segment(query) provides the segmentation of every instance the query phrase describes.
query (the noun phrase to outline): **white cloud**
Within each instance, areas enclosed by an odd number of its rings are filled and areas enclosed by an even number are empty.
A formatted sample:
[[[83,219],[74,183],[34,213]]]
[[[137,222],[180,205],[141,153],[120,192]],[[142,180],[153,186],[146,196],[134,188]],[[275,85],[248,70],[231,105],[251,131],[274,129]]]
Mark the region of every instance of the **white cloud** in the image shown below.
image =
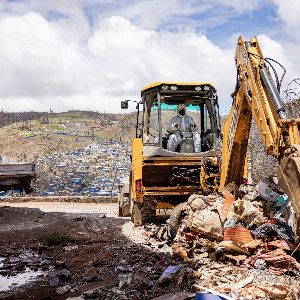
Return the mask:
[[[74,45],[66,43],[59,33],[59,30],[38,14],[34,13],[29,13],[20,17],[9,17],[3,18],[0,22],[0,39],[2,42],[2,47],[0,47],[0,67],[2,71],[2,78],[0,88],[0,93],[1,97],[20,96],[18,97],[26,96],[41,97],[49,95],[61,95],[79,92],[85,86],[80,74],[84,67],[82,64],[82,58],[78,50]]]
[[[290,51],[287,51],[286,45],[283,45],[271,38],[265,35],[258,35],[258,39],[260,43],[264,57],[269,57],[274,59],[283,65],[287,71],[282,83],[281,92],[285,90],[287,86],[293,79],[298,78],[300,74],[299,70],[300,64],[296,64],[291,56],[289,55]],[[278,73],[279,79],[283,73],[282,69],[275,64],[277,63],[272,63]]]
[[[299,19],[300,13],[300,7],[299,0],[271,0],[277,7],[277,12],[279,16],[283,21],[283,22],[287,24],[289,30],[291,30],[300,29],[300,17]],[[296,32],[290,32],[294,37],[295,33]]]
[[[41,16],[35,13],[29,13],[22,16],[6,17],[0,21],[0,38],[3,42],[0,52],[0,66],[3,71],[3,79],[0,86],[0,93],[3,107],[11,109],[50,109],[61,110],[72,108],[96,109],[110,111],[115,111],[119,106],[120,99],[131,97],[138,98],[141,87],[153,81],[173,80],[186,81],[213,81],[222,92],[228,92],[229,82],[234,80],[229,74],[233,73],[232,53],[221,49],[209,41],[205,36],[192,31],[175,32],[148,30],[133,24],[124,17],[111,17],[100,21],[86,46],[80,47],[76,44],[66,42],[57,27],[56,23],[50,23]]]
[[[175,0],[161,7],[158,16],[154,16],[158,1],[130,1],[128,8],[133,6],[133,10],[115,8],[113,9],[127,16],[98,17],[99,21],[90,28],[87,18],[81,9],[82,1],[63,1],[58,12],[58,0],[52,0],[44,6],[35,1],[27,1],[11,4],[9,8],[11,12],[0,15],[0,39],[2,43],[0,50],[0,66],[1,70],[0,91],[1,106],[8,110],[47,110],[51,108],[57,111],[72,109],[96,109],[102,111],[118,111],[121,99],[138,99],[141,88],[146,84],[157,81],[211,81],[219,91],[221,109],[227,113],[231,103],[230,95],[235,85],[235,76],[234,53],[236,40],[227,48],[221,48],[198,31],[192,30],[188,25],[177,31],[159,30],[155,26],[172,16],[173,20],[181,16],[175,12],[181,12],[182,17],[201,10],[197,1],[189,0],[185,8],[181,1]],[[271,56],[287,66],[290,76],[296,75],[300,67],[288,54],[287,50],[296,54],[295,48],[282,44],[266,35],[260,35],[260,39],[266,56]],[[136,19],[143,7],[140,3],[149,4],[148,18],[144,12],[139,23]],[[208,10],[220,0],[206,1],[200,4],[208,4],[201,9]],[[61,13],[61,17],[47,19],[48,12]],[[237,1],[228,2],[224,3],[234,9],[239,9]],[[29,7],[34,7],[35,12],[26,13]],[[245,5],[241,9],[251,11],[251,7]],[[1,4],[7,9],[7,2],[0,0]],[[104,5],[106,1],[95,1],[95,3]],[[253,5],[260,5],[261,1],[255,0]]]

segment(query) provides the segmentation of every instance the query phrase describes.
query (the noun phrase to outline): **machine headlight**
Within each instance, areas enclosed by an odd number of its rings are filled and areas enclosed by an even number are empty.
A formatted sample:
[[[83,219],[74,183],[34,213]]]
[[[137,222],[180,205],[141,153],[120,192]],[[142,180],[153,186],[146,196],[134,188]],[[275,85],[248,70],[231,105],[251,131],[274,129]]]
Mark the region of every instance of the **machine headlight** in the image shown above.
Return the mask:
[[[201,86],[196,86],[195,89],[197,91],[201,91]]]
[[[210,89],[210,87],[208,86],[203,86],[203,90],[205,91],[209,91]]]
[[[178,87],[174,85],[172,85],[171,87],[170,85],[170,90],[175,91],[179,88]]]
[[[164,90],[164,91],[169,89],[169,86],[168,85],[164,85],[160,88],[163,90]]]

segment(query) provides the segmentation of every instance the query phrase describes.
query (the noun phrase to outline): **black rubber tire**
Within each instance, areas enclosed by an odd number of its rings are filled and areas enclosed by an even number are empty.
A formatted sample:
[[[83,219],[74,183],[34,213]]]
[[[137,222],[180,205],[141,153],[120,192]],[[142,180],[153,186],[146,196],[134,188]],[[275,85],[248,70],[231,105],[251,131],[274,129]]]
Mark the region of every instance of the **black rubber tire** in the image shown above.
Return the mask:
[[[187,202],[183,202],[185,203],[181,203],[174,207],[174,208],[171,214],[170,213],[169,223],[170,231],[172,235],[172,237],[175,237],[179,228],[180,222],[181,217],[183,212],[186,208],[187,206]]]
[[[156,205],[157,201],[153,199],[144,197],[144,201],[143,204],[141,208],[142,212],[143,222],[147,222],[150,219],[156,216]]]
[[[140,226],[149,221],[154,217],[156,216],[156,205],[157,201],[153,199],[149,198],[151,199],[145,197],[143,203],[137,203],[133,202],[133,206],[132,217],[135,226]]]

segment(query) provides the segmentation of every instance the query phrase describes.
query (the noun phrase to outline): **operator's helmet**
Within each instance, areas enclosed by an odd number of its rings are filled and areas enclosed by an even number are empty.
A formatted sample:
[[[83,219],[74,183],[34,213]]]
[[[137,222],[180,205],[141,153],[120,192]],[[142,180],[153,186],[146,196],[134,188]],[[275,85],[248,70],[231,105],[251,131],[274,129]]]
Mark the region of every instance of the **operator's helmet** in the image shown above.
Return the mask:
[[[177,107],[177,111],[178,115],[179,113],[182,109],[186,112],[186,105],[184,104],[179,104]]]

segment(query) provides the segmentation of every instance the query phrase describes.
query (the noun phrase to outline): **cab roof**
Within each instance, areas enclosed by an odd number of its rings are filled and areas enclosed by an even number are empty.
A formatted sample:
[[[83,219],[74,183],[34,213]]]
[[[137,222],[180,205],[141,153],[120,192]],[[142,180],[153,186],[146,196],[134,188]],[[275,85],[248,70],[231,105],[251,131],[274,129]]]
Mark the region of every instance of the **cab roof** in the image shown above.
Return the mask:
[[[206,85],[210,86],[214,89],[215,89],[213,85],[211,83],[207,82],[154,82],[156,83],[152,83],[144,87],[143,87],[141,91],[142,93],[150,89],[164,85],[169,85],[186,86],[201,86]]]

